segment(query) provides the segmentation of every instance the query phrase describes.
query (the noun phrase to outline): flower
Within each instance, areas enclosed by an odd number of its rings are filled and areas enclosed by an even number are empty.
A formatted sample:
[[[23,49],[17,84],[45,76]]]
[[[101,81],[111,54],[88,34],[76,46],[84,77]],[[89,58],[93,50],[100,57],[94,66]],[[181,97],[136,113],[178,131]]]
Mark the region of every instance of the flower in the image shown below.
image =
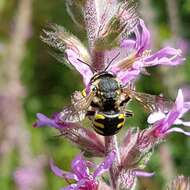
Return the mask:
[[[59,129],[61,131],[65,130],[63,129],[73,128],[71,127],[76,127],[77,124],[72,123],[68,123],[64,122],[64,124],[60,119],[60,114],[62,113],[58,113],[52,114],[54,115],[50,118],[49,118],[43,114],[41,113],[37,113],[36,116],[37,116],[37,120],[33,125],[33,127],[37,127],[50,126],[48,127]]]
[[[139,24],[136,28],[134,32],[135,36],[135,39],[125,39],[127,38],[122,39],[120,45],[120,50],[119,48],[118,51],[126,53],[121,53],[122,55],[119,60],[115,61],[115,62],[112,67],[111,71],[117,74],[117,77],[124,83],[122,84],[126,84],[129,82],[133,79],[136,79],[140,73],[144,73],[147,74],[145,68],[158,65],[163,65],[174,66],[180,64],[184,61],[184,59],[181,54],[183,53],[180,49],[176,49],[168,46],[164,48],[153,54],[151,54],[150,45],[151,43],[150,34],[144,23],[144,22],[141,18]]]
[[[76,157],[72,162],[71,169],[72,167],[72,172],[67,172],[62,170],[53,164],[53,162],[51,162],[51,168],[55,175],[56,175],[65,179],[66,180],[71,180],[71,179],[76,181],[76,183],[72,184],[67,187],[62,189],[63,190],[97,190],[99,184],[98,177],[108,170],[111,166],[114,160],[116,155],[115,151],[113,151],[108,154],[108,155],[104,160],[102,163],[97,166],[94,163],[84,160],[83,156],[80,154],[77,156]],[[91,174],[89,170],[90,168],[94,168],[94,172],[92,173]]]
[[[165,115],[164,113],[160,112],[154,113],[149,116],[148,121],[149,123],[153,123],[152,131],[155,137],[163,137],[168,134],[172,132],[177,132],[182,133],[188,136],[190,136],[190,132],[185,131],[182,129],[178,127],[171,128],[172,125],[179,125],[190,126],[190,121],[184,121],[181,119],[184,114],[190,109],[190,102],[184,102],[183,94],[181,88],[178,92],[178,94],[174,106],[173,104],[173,108]]]

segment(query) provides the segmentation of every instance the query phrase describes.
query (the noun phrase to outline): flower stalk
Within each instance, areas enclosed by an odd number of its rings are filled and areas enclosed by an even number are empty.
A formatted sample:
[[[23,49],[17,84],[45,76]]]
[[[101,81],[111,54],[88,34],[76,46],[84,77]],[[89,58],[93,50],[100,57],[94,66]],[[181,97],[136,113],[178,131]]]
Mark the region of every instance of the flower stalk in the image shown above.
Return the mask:
[[[190,122],[182,119],[183,115],[190,110],[190,102],[184,102],[182,90],[179,90],[175,103],[159,96],[136,92],[134,86],[137,79],[143,74],[150,76],[146,69],[149,67],[162,65],[173,66],[181,64],[184,60],[181,50],[173,48],[169,46],[153,53],[150,49],[151,45],[150,33],[143,20],[137,16],[136,5],[132,0],[127,1],[103,0],[88,0],[80,1],[75,1],[83,8],[85,25],[89,44],[87,49],[79,39],[68,32],[62,27],[56,25],[52,27],[52,31],[44,31],[45,35],[41,39],[50,46],[58,51],[60,60],[64,59],[80,73],[83,79],[85,89],[82,91],[76,91],[71,98],[71,105],[62,109],[64,110],[50,118],[38,112],[35,127],[39,127],[48,126],[57,129],[62,135],[80,148],[82,153],[75,158],[71,164],[72,168],[72,172],[67,172],[60,169],[51,162],[51,167],[55,175],[67,180],[71,179],[75,181],[65,189],[72,190],[102,190],[102,187],[109,190],[115,190],[124,189],[129,190],[134,189],[136,185],[137,177],[151,177],[155,173],[143,171],[151,157],[153,147],[165,140],[168,135],[173,132],[180,132],[190,137],[190,132],[178,127],[172,128],[172,125],[177,125],[190,126]],[[128,128],[127,132],[121,144],[118,144],[116,134],[124,123],[124,118],[132,115],[131,111],[125,111],[127,106],[127,101],[135,99],[151,112],[147,120],[147,126],[144,130]],[[93,157],[101,157],[103,161],[97,165],[84,159],[84,155],[89,155]],[[80,122],[85,119],[88,119],[95,130],[87,128]],[[108,184],[103,180],[102,173],[109,171],[110,181]],[[111,88],[114,82],[119,83],[118,88]],[[115,121],[114,132],[110,134],[111,127]]]
[[[111,185],[113,189],[113,190],[117,190],[118,188],[118,165],[120,165],[120,156],[118,144],[117,140],[117,136],[115,135],[113,136],[109,136],[105,137],[105,148],[106,156],[110,152],[114,150],[116,152],[116,156],[115,160],[114,160],[112,165],[109,170],[110,179]]]

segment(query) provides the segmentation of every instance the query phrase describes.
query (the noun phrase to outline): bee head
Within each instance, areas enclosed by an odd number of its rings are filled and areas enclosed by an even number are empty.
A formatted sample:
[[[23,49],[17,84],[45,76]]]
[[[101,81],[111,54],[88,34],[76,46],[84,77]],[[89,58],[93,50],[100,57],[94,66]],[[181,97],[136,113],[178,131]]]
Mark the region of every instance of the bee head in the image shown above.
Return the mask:
[[[95,91],[96,95],[96,96],[100,98],[102,102],[110,102],[110,103],[116,100],[118,97],[121,90],[120,84],[116,78],[112,73],[104,72],[103,72],[94,76],[91,81],[92,81],[92,90]]]

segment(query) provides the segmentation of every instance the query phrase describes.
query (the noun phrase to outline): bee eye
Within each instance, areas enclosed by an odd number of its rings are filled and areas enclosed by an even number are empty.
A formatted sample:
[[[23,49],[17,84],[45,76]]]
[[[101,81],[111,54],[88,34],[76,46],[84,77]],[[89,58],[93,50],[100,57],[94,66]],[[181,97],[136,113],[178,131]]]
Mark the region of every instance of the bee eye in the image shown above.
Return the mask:
[[[98,89],[94,86],[92,89],[93,92],[96,92],[97,90]]]

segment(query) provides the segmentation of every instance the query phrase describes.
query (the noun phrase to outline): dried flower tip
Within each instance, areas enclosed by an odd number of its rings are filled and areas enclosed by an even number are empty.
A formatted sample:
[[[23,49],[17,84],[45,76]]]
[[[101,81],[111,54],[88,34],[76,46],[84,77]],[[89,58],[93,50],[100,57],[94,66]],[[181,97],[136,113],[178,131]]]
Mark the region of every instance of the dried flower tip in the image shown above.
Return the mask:
[[[122,2],[118,5],[118,9],[115,15],[109,20],[108,24],[104,27],[103,27],[101,31],[99,31],[99,38],[96,40],[95,45],[96,50],[103,50],[107,49],[108,50],[119,45],[119,38],[117,38],[121,35],[128,34],[135,29],[135,27],[137,24],[139,19],[136,13],[136,5],[133,0],[129,0],[131,1]]]
[[[182,176],[178,176],[176,177],[175,177],[171,183],[171,184],[168,185],[167,190],[189,190],[190,188],[190,178],[188,177]]]
[[[137,179],[134,171],[133,173],[133,170],[127,170],[129,171],[125,170],[122,170],[122,171],[119,176],[119,180],[120,188],[123,189],[129,190],[134,189],[135,185],[136,187],[136,181]]]
[[[58,25],[52,25],[52,23],[49,27],[51,31],[45,30],[43,30],[44,34],[44,35],[41,36],[42,41],[49,45],[49,47],[56,51],[51,52],[52,56],[55,58],[60,62],[65,64],[67,59],[67,63],[71,63],[66,65],[74,68],[82,75],[85,85],[88,85],[90,80],[93,75],[93,73],[89,65],[91,61],[90,56],[88,51],[80,41],[80,40],[76,38],[76,37],[69,33],[62,27]]]
[[[155,174],[154,173],[146,172],[142,170],[135,169],[131,169],[129,170],[125,169],[120,172],[119,179],[120,186],[122,189],[131,190],[135,189],[136,185],[137,177],[151,177]]]
[[[73,50],[84,62],[89,62],[90,59],[89,56],[88,52],[84,46],[80,41],[80,40],[73,35],[68,32],[62,27],[58,25],[54,24],[49,24],[49,30],[43,30],[44,34],[45,35],[41,35],[41,37],[42,41],[49,45],[50,47],[55,49],[56,51],[60,53],[60,56],[65,57],[65,51],[69,49],[69,50]]]

